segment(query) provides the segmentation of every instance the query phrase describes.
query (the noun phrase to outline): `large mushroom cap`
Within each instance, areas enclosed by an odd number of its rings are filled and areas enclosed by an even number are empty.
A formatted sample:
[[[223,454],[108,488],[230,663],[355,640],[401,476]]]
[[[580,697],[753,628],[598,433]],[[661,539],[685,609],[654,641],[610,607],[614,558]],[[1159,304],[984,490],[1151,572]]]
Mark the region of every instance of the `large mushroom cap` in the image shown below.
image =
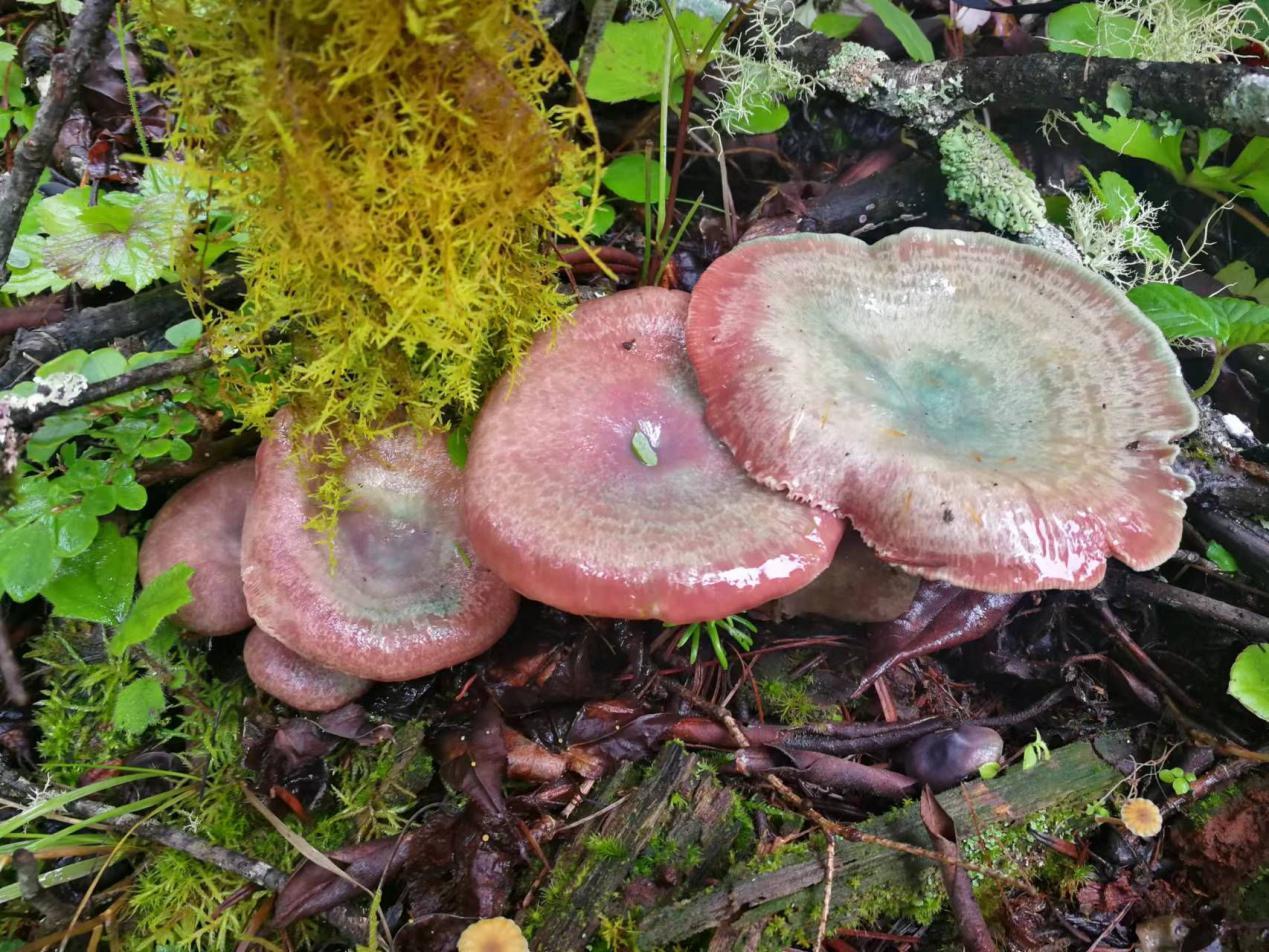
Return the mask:
[[[249,677],[258,688],[297,710],[319,712],[335,710],[363,695],[371,685],[370,681],[324,667],[307,660],[269,635],[257,626],[248,635],[243,650],[243,657]]]
[[[828,565],[843,528],[836,519],[753,484],[708,429],[683,340],[688,295],[648,287],[580,305],[573,322],[552,338],[540,336],[512,380],[504,379],[490,396],[477,421],[470,445],[466,489],[467,526],[476,555],[522,594],[573,613],[680,623],[724,617],[800,588]]]
[[[279,414],[274,436],[263,443],[257,457],[256,488],[244,529],[242,578],[251,615],[264,630],[298,654],[322,666],[376,681],[406,680],[435,672],[480,654],[500,638],[514,618],[518,597],[487,568],[474,561],[461,523],[462,475],[449,458],[442,435],[421,437],[403,428],[351,455],[342,477],[349,499],[340,512],[334,537],[333,565],[325,537],[305,526],[318,514],[292,452],[289,415]]]
[[[139,577],[144,586],[177,563],[187,564],[195,570],[189,584],[192,599],[176,616],[187,630],[207,636],[227,635],[247,629],[252,622],[242,589],[241,574],[242,534],[246,510],[254,487],[254,461],[249,459],[225,465],[203,474],[177,491],[159,510],[138,552]]]
[[[1140,570],[1155,566],[1176,550],[1190,480],[1171,471],[1177,450],[1170,442],[1197,426],[1196,412],[1163,336],[1108,282],[1053,253],[982,234],[912,229],[871,246],[844,236],[811,234],[756,240],[723,255],[706,271],[692,294],[687,343],[706,400],[708,422],[750,474],[762,483],[848,517],[882,557],[924,576],[986,591],[1093,587],[1103,577],[1107,553]]]

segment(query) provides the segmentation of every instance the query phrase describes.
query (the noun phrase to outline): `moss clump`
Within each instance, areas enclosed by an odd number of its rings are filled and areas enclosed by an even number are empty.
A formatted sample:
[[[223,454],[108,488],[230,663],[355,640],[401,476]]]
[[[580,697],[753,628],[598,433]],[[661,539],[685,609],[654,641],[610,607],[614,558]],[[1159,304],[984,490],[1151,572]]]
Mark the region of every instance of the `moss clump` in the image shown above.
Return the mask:
[[[941,168],[947,180],[946,194],[949,200],[963,203],[971,215],[986,222],[999,231],[1014,235],[1027,235],[1046,227],[1045,205],[1030,175],[1020,167],[1006,144],[979,124],[965,119],[940,136]]]
[[[341,438],[359,445],[401,419],[428,429],[476,408],[486,387],[514,363],[536,333],[563,317],[568,304],[556,289],[547,237],[579,234],[580,194],[595,191],[600,157],[586,106],[551,105],[570,73],[548,41],[529,0],[493,4],[478,0],[375,0],[334,4],[321,0],[249,3],[152,0],[137,11],[169,49],[188,49],[163,93],[178,105],[178,145],[189,161],[210,174],[216,202],[242,217],[247,237],[239,257],[248,288],[242,310],[222,316],[213,326],[217,354],[238,353],[257,359],[265,372],[243,399],[245,421],[258,427],[283,402],[294,406],[301,432],[340,437],[322,444],[322,462],[342,463]]]
[[[115,697],[136,671],[129,659],[107,655],[98,632],[87,626],[55,626],[34,639],[31,652],[47,667],[47,687],[36,708],[36,722],[43,734],[40,750],[52,778],[72,785],[86,769],[143,749],[165,749],[178,755],[186,770],[200,778],[194,795],[156,813],[154,820],[190,831],[213,844],[234,849],[288,871],[301,860],[293,848],[245,801],[241,788],[251,780],[243,764],[243,703],[253,690],[246,681],[224,682],[209,676],[205,658],[194,644],[179,642],[172,651],[171,666],[187,673],[164,719],[140,737],[130,737],[110,726]],[[260,899],[241,901],[221,910],[221,905],[243,886],[241,878],[176,851],[143,847],[125,907],[123,927],[129,952],[148,952],[165,948],[214,952],[233,947],[244,933]],[[368,839],[400,832],[419,791],[431,777],[431,760],[423,745],[424,724],[407,724],[388,741],[372,747],[349,746],[338,751],[329,761],[333,810],[318,813],[302,835],[319,850],[329,850],[355,839]],[[291,928],[299,947],[315,946],[318,926],[308,921]]]

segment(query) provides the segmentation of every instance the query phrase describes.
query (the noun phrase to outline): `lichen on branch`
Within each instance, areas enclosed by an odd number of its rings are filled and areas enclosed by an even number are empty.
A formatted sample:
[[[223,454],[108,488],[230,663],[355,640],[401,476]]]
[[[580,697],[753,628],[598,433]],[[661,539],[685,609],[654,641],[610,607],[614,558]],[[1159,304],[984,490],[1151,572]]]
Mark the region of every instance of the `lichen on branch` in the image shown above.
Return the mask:
[[[241,216],[248,237],[240,257],[247,288],[244,306],[212,323],[216,353],[253,357],[263,370],[241,408],[246,422],[263,427],[274,408],[290,403],[303,432],[336,437],[317,444],[337,464],[344,439],[360,445],[397,421],[433,428],[476,407],[486,386],[512,365],[536,333],[564,316],[567,304],[555,287],[549,238],[561,234],[577,237],[600,169],[594,128],[585,105],[567,105],[569,69],[548,41],[528,0],[489,4],[480,0],[381,0],[336,4],[318,1],[201,4],[194,13],[184,0],[152,0],[139,11],[170,50],[182,50],[165,93],[178,105],[177,142],[186,162],[210,174],[215,201]]]

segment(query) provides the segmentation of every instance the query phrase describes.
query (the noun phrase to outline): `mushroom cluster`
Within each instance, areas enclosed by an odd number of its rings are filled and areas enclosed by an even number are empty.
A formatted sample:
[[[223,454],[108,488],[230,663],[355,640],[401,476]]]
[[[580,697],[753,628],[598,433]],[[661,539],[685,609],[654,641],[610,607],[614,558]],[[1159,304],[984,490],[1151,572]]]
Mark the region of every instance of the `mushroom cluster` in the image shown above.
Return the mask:
[[[449,459],[443,438],[400,429],[352,454],[342,474],[348,497],[330,542],[309,526],[318,513],[300,469],[288,414],[284,410],[255,458],[223,466],[197,478],[177,492],[157,514],[138,557],[143,585],[177,562],[192,566],[191,600],[177,618],[190,632],[215,636],[251,629],[243,651],[248,674],[261,689],[300,710],[329,711],[363,694],[373,682],[404,680],[425,675],[481,654],[507,630],[515,614],[519,596],[471,556],[461,520],[462,473]]]
[[[248,460],[205,475],[177,493],[156,519],[141,554],[143,582],[180,560],[195,566],[194,601],[180,618],[192,631],[218,635],[256,625],[246,643],[247,668],[258,685],[295,706],[323,710],[355,697],[373,681],[415,678],[474,657],[506,632],[520,594],[572,613],[683,624],[709,621],[772,603],[782,613],[812,612],[865,623],[907,618],[919,577],[997,596],[1043,588],[1090,588],[1101,580],[1108,555],[1140,570],[1158,565],[1176,549],[1190,480],[1174,472],[1175,440],[1196,426],[1196,412],[1163,335],[1110,283],[1054,254],[982,234],[912,229],[872,245],[837,235],[791,235],[747,241],[711,264],[691,295],[650,287],[580,304],[570,325],[538,338],[515,373],[498,383],[475,422],[465,471],[452,465],[441,437],[399,430],[354,455],[342,475],[349,495],[330,548],[308,527],[315,515],[284,410],[253,464]]]

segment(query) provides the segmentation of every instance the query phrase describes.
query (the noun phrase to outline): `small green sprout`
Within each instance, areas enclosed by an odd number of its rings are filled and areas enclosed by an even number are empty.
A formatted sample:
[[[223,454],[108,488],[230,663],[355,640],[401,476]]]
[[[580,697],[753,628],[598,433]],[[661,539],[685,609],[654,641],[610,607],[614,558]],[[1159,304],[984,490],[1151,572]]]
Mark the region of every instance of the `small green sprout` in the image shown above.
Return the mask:
[[[1158,778],[1162,783],[1170,785],[1176,795],[1182,795],[1189,792],[1193,783],[1197,780],[1196,775],[1181,768],[1167,768],[1159,771]]]
[[[978,771],[981,779],[987,781],[995,778],[999,773],[1001,769],[1001,764],[993,761],[980,766]]]
[[[1085,815],[1096,819],[1109,818],[1111,814],[1109,809],[1104,803],[1098,802],[1088,804],[1085,810]]]
[[[728,668],[726,653],[721,641],[720,632],[729,636],[744,650],[749,650],[752,646],[752,634],[757,632],[756,626],[742,615],[731,615],[722,619],[691,623],[682,627],[680,637],[675,646],[680,648],[690,643],[689,663],[696,664],[702,633],[708,636],[720,665],[724,670]]]
[[[1051,752],[1047,744],[1042,738],[1037,729],[1034,741],[1024,747],[1022,766],[1023,770],[1029,770],[1041,763],[1048,761],[1051,757]]]

